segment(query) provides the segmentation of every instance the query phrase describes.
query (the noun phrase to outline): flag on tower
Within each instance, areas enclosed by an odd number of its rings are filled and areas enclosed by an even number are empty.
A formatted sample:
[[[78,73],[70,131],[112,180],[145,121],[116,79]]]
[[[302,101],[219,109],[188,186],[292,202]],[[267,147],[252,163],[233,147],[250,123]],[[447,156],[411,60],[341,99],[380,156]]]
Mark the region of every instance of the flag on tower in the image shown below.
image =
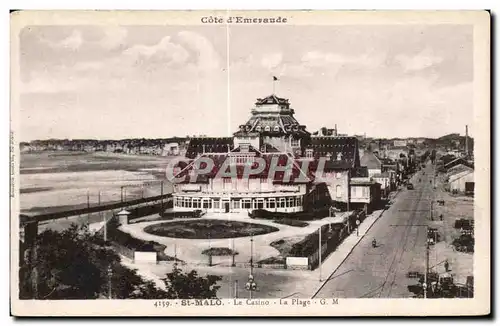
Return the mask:
[[[273,76],[273,81],[278,81],[279,79],[275,76]]]

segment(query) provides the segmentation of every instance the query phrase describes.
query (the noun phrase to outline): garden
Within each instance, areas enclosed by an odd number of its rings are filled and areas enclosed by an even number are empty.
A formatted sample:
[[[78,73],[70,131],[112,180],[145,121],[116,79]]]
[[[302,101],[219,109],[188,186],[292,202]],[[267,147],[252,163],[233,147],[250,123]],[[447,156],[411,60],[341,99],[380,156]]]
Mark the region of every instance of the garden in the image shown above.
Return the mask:
[[[244,237],[261,235],[279,231],[278,228],[266,225],[235,221],[211,219],[202,219],[198,220],[191,220],[167,222],[151,225],[144,228],[144,232],[158,236],[187,239],[223,239]]]

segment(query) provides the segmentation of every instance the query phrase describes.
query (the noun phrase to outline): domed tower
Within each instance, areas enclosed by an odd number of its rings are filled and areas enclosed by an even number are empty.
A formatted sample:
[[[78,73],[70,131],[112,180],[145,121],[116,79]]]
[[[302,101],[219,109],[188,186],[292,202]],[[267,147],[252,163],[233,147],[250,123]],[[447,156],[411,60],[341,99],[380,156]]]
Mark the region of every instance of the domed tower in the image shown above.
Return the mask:
[[[240,126],[238,131],[234,134],[234,143],[235,147],[245,147],[249,145],[258,148],[264,152],[272,151],[287,152],[296,154],[300,154],[303,146],[307,143],[310,137],[310,133],[306,130],[306,126],[300,124],[294,117],[294,111],[291,107],[288,99],[281,98],[273,94],[267,97],[258,99],[251,111],[252,115],[246,124]]]

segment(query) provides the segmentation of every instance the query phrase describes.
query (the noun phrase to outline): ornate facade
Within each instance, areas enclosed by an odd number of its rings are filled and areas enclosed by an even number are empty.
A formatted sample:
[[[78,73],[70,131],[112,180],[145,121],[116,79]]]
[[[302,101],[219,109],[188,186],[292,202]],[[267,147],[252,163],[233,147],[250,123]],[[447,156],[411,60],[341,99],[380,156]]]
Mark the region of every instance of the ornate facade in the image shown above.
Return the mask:
[[[272,95],[262,99],[258,99],[251,111],[251,118],[236,131],[232,137],[220,138],[196,138],[191,140],[187,150],[185,162],[177,166],[175,176],[184,181],[174,184],[174,209],[179,211],[199,209],[216,212],[236,212],[260,209],[283,212],[296,212],[304,210],[304,201],[317,183],[326,183],[332,201],[348,203],[350,194],[350,178],[360,174],[360,164],[357,139],[353,137],[314,137],[294,118],[294,112],[288,100]]]

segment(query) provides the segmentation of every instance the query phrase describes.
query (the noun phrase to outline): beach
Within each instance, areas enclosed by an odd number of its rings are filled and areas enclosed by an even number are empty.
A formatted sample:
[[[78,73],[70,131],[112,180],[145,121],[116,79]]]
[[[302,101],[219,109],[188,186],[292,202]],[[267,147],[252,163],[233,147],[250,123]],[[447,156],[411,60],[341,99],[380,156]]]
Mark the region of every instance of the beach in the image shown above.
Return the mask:
[[[172,193],[172,185],[165,180],[165,169],[171,157],[166,157],[119,154],[98,152],[94,153],[76,152],[40,152],[38,153],[22,153],[20,165],[20,205],[21,213],[32,214],[39,214],[78,208],[120,201],[123,195],[124,200],[128,200],[157,195],[161,194],[161,184],[163,180],[163,193]]]

